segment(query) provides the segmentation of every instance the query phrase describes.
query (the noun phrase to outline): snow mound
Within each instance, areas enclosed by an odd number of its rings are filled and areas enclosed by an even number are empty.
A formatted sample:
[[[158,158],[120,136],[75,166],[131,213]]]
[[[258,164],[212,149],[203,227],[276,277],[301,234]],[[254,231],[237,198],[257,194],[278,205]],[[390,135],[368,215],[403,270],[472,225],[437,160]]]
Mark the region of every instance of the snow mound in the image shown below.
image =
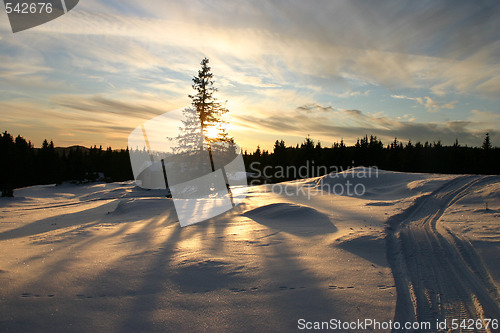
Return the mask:
[[[465,197],[460,200],[460,204],[467,205],[481,205],[483,209],[487,203],[489,210],[500,209],[500,177],[496,176],[490,176],[490,179],[486,182],[481,187],[470,193]]]
[[[385,241],[385,235],[378,233],[366,233],[355,232],[338,238],[333,245],[348,251],[380,267],[388,267],[389,265],[385,257],[386,250]]]
[[[304,223],[311,224],[306,220],[312,220],[313,222],[315,218],[323,218],[325,215],[312,208],[305,206],[287,203],[275,203],[253,209],[244,213],[245,216],[273,220],[285,220],[289,223]]]

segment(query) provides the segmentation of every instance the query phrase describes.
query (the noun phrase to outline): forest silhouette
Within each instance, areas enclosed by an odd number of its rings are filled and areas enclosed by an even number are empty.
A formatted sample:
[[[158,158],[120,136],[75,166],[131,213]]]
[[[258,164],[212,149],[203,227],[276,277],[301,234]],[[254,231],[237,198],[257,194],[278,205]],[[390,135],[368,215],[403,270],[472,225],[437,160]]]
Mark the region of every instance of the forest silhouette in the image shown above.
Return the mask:
[[[329,147],[323,147],[320,142],[306,137],[301,145],[287,146],[283,140],[276,140],[272,151],[257,149],[252,152],[245,151],[243,155],[247,171],[262,170],[267,166],[298,167],[305,166],[311,169],[307,175],[314,176],[322,176],[316,170],[328,171],[335,167],[341,170],[358,166],[375,166],[381,169],[393,171],[456,174],[500,174],[500,148],[493,147],[487,134],[481,147],[462,146],[457,142],[451,146],[445,146],[438,142],[429,143],[411,142],[404,143],[396,139],[386,146],[375,136],[365,136],[357,140],[355,145],[347,146],[341,141]],[[113,150],[112,148],[74,146],[65,148],[55,147],[53,142],[44,140],[41,147],[37,148],[29,141],[20,135],[14,137],[6,131],[0,134],[0,155],[2,159],[0,166],[0,186],[3,196],[11,196],[13,189],[32,185],[51,184],[59,184],[66,180],[79,183],[100,180],[109,182],[133,180],[128,149]],[[270,177],[266,181],[275,182],[291,180],[297,177]]]

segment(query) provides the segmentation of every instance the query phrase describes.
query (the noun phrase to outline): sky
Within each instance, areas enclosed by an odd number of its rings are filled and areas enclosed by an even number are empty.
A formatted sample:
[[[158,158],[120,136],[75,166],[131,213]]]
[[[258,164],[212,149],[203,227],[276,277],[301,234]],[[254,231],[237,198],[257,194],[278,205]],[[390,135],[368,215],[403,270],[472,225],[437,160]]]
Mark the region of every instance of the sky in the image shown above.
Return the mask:
[[[276,139],[283,139],[288,146],[301,143],[307,135],[327,146],[341,140],[350,145],[365,134],[378,136],[386,144],[395,139],[452,144],[457,138],[462,145],[480,146],[486,132],[490,133],[493,145],[500,146],[500,3],[496,1],[255,1],[180,1],[82,0],[72,11],[46,24],[13,34],[6,13],[0,10],[0,130],[23,136],[39,147],[45,138],[53,140],[56,146],[82,145],[125,148],[131,131],[156,115],[190,106],[191,80],[197,72],[204,57],[209,57],[219,101],[227,101],[229,132],[243,149],[254,150],[258,144],[265,149],[271,149]]]

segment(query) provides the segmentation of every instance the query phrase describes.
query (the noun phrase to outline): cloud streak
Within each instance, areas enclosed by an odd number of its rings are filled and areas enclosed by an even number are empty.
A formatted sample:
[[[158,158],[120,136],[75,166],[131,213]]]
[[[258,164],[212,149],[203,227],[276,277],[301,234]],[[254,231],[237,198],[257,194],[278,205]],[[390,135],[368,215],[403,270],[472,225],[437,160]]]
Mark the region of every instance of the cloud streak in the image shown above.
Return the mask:
[[[399,99],[403,99],[415,101],[419,104],[423,106],[429,112],[436,112],[440,110],[441,109],[454,109],[456,105],[458,102],[457,101],[453,101],[448,103],[441,103],[434,100],[430,97],[429,96],[421,97],[410,97],[403,95],[391,95],[392,98]]]
[[[335,4],[325,2],[315,6],[308,6],[298,1],[288,3],[284,12],[282,6],[257,4],[253,2],[238,4],[246,11],[234,13],[230,10],[235,6],[225,1],[218,1],[216,8],[198,1],[188,9],[170,4],[163,5],[150,1],[133,2],[125,1],[126,5],[150,16],[142,18],[121,14],[102,14],[80,10],[71,15],[71,19],[57,20],[52,24],[43,26],[39,29],[52,36],[61,34],[126,38],[133,40],[189,50],[196,59],[208,50],[217,57],[227,59],[231,57],[244,61],[250,61],[274,74],[278,81],[283,70],[292,71],[304,78],[311,75],[316,77],[327,76],[344,80],[392,88],[399,87],[415,88],[428,87],[436,94],[445,94],[450,92],[467,93],[475,92],[491,96],[500,91],[494,83],[500,76],[500,67],[497,59],[500,44],[493,39],[491,25],[498,27],[498,23],[487,24],[480,21],[477,16],[485,13],[463,3],[453,5],[453,10],[440,4],[415,7],[416,12],[404,12],[403,4],[396,2],[384,6],[364,5],[356,1],[352,2],[342,1]],[[114,61],[128,64],[136,67],[166,63],[163,59],[135,47],[123,52],[115,53]],[[474,47],[464,46],[455,33],[448,37],[452,40],[443,46],[436,43],[453,29],[466,31],[466,20],[477,22],[474,28],[478,35],[470,42]],[[83,51],[93,58],[103,58],[102,49],[107,46],[101,44],[98,48],[91,47]],[[433,49],[430,55],[422,53],[415,45],[427,45]],[[490,11],[500,13],[499,6],[491,5]],[[264,86],[273,86],[284,82],[270,82]],[[110,8],[118,3],[111,1]],[[312,24],[296,24],[307,21]],[[426,36],[425,31],[434,32]]]
[[[147,119],[164,113],[171,110],[160,109],[140,103],[133,103],[114,100],[100,95],[84,97],[71,95],[68,96],[58,96],[52,99],[52,103],[60,107],[87,112],[88,116],[101,117],[106,114],[117,115]]]
[[[474,120],[466,121],[451,121],[439,123],[427,123],[398,120],[379,115],[367,114],[359,110],[347,110],[330,106],[306,105],[297,108],[295,113],[289,114],[284,118],[280,116],[273,116],[262,118],[251,116],[241,116],[241,121],[254,124],[254,128],[264,132],[273,132],[277,135],[285,132],[291,136],[303,138],[308,134],[323,141],[330,142],[338,141],[342,138],[349,143],[354,143],[356,139],[366,134],[375,135],[383,139],[386,143],[391,141],[396,137],[401,140],[408,140],[425,142],[431,140],[441,140],[445,143],[451,144],[456,138],[463,142],[467,142],[479,145],[488,127],[484,127],[483,123]],[[491,131],[493,136],[497,135],[496,131]]]

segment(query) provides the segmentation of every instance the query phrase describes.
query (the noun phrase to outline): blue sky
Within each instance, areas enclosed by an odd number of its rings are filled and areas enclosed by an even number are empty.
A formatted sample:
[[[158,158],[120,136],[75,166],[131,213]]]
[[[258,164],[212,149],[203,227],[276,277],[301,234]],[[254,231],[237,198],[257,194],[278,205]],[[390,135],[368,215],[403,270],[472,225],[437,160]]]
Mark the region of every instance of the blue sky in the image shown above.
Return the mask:
[[[480,145],[486,131],[491,133],[493,144],[500,146],[500,8],[499,2],[419,1],[217,1],[108,1],[82,0],[71,12],[49,23],[15,34],[11,32],[6,13],[0,14],[0,107],[2,129],[31,138],[37,147],[44,138],[53,139],[58,147],[76,144],[126,147],[128,136],[133,129],[156,115],[188,106],[192,75],[196,74],[202,57],[209,57],[221,101],[228,100],[230,132],[244,149],[270,148],[276,139],[284,139],[288,145],[295,145],[308,135],[327,145],[342,139],[352,145],[357,137],[374,134],[387,143],[396,137],[404,141],[440,141],[449,145],[457,138],[462,144]]]

